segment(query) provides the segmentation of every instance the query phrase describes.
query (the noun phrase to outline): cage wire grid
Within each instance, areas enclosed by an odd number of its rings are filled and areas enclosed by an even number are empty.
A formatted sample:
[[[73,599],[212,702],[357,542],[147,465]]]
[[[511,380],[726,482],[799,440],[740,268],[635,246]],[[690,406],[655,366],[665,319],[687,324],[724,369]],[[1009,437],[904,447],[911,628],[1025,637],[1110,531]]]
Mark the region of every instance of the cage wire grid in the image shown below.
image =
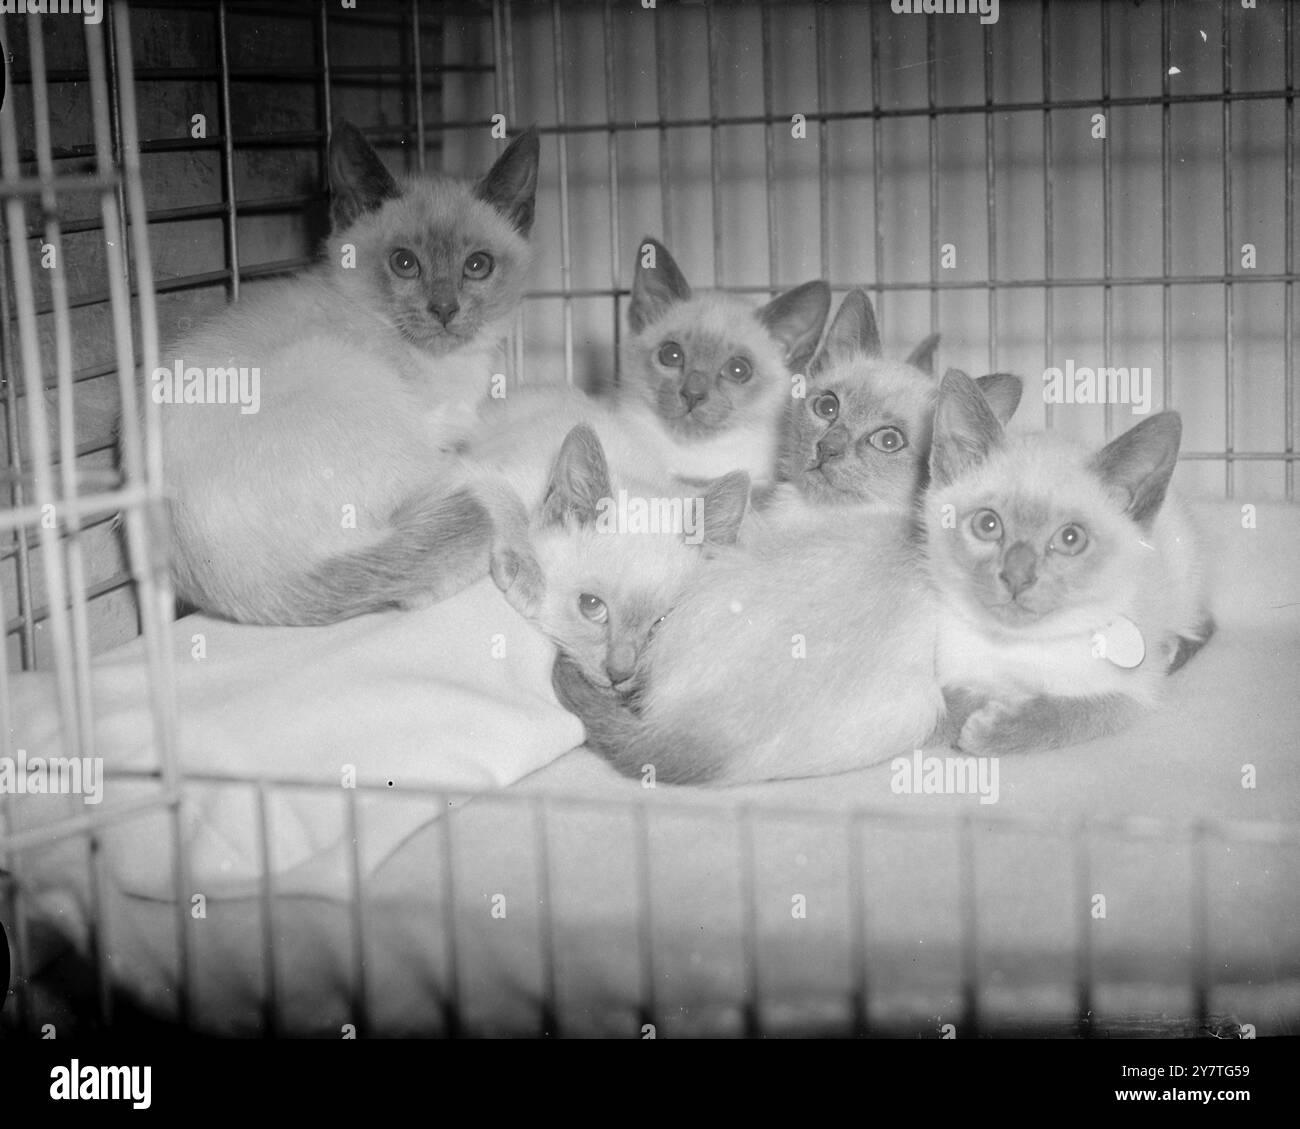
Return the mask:
[[[16,611],[11,615],[0,587],[0,618],[22,669],[54,669],[69,755],[94,756],[89,603],[122,589],[133,589],[151,674],[157,791],[139,802],[0,838],[8,916],[14,926],[17,1028],[35,1031],[40,1023],[29,981],[30,925],[22,891],[23,859],[58,842],[86,843],[94,984],[90,1023],[112,1025],[115,999],[100,916],[105,878],[98,836],[112,824],[163,809],[170,817],[177,964],[176,1023],[186,1027],[194,1017],[194,950],[181,822],[185,786],[245,786],[255,799],[261,860],[262,1027],[268,1035],[280,1030],[270,796],[278,789],[310,789],[300,781],[179,772],[167,631],[174,613],[159,519],[165,496],[156,411],[122,412],[121,475],[79,468],[78,461],[105,448],[75,441],[76,388],[99,377],[114,377],[123,405],[139,404],[135,373],[158,364],[159,319],[155,296],[218,285],[233,302],[244,284],[306,266],[309,254],[252,264],[241,253],[240,217],[284,215],[321,201],[323,191],[240,199],[236,178],[236,153],[260,146],[298,146],[316,152],[323,177],[340,84],[406,84],[403,122],[365,130],[373,142],[399,143],[413,171],[434,168],[433,151],[449,137],[485,131],[483,117],[437,115],[429,97],[451,73],[485,78],[513,130],[521,124],[518,70],[547,45],[518,44],[519,13],[549,26],[554,120],[541,126],[557,176],[559,285],[529,290],[513,341],[513,369],[523,378],[529,312],[558,301],[563,380],[576,381],[575,301],[607,300],[616,358],[625,298],[620,142],[634,132],[658,137],[661,236],[671,248],[681,218],[674,214],[670,148],[679,131],[707,130],[713,284],[736,292],[767,296],[801,281],[780,275],[776,139],[792,120],[773,94],[773,4],[759,6],[762,107],[751,114],[724,112],[718,89],[726,3],[705,3],[708,114],[675,117],[670,107],[667,20],[655,19],[650,37],[657,116],[618,117],[615,26],[629,14],[615,3],[433,5],[395,2],[360,18],[400,28],[407,48],[400,67],[374,68],[331,61],[337,14],[328,3],[184,5],[216,18],[216,57],[209,66],[134,69],[130,12],[169,6],[114,0],[103,25],[85,24],[85,70],[46,70],[44,20],[5,17],[0,29],[9,52],[27,51],[27,69],[10,68],[10,106],[19,88],[31,99],[33,145],[21,148],[13,112],[0,115],[0,188],[10,255],[0,263],[0,305],[9,506],[0,513],[0,561],[14,564]],[[1042,98],[1031,101],[996,100],[994,30],[983,28],[983,99],[951,105],[939,99],[935,21],[926,21],[926,99],[920,106],[888,106],[881,95],[881,48],[887,5],[862,6],[870,40],[869,105],[837,109],[827,79],[829,4],[813,3],[816,105],[798,107],[817,139],[817,261],[836,293],[858,283],[832,277],[830,127],[851,120],[870,124],[873,262],[885,264],[883,129],[892,119],[925,121],[929,243],[940,242],[940,125],[960,117],[983,129],[987,278],[946,280],[933,253],[925,280],[876,277],[867,283],[880,310],[897,294],[927,295],[930,331],[940,329],[940,296],[953,290],[986,292],[988,368],[999,369],[999,301],[1012,290],[1042,291],[1045,366],[1056,356],[1055,294],[1063,288],[1101,291],[1103,355],[1114,346],[1116,294],[1134,286],[1160,289],[1163,404],[1174,403],[1171,306],[1175,287],[1222,286],[1225,368],[1223,449],[1182,451],[1183,460],[1223,463],[1223,493],[1231,498],[1239,462],[1281,462],[1286,501],[1294,501],[1294,53],[1294,10],[1285,5],[1284,89],[1234,89],[1230,61],[1230,4],[1222,7],[1222,89],[1214,93],[1174,93],[1170,83],[1173,0],[1161,0],[1161,92],[1158,98],[1112,94],[1112,5],[1100,4],[1101,97],[1067,97],[1052,80],[1052,3],[1042,0]],[[1120,274],[1113,271],[1114,183],[1109,146],[1102,146],[1102,270],[1095,277],[1062,276],[1054,256],[1053,128],[1063,112],[1142,106],[1160,108],[1160,273]],[[1092,847],[1098,836],[1185,843],[1190,854],[1188,1014],[1198,1026],[1211,1019],[1213,987],[1206,856],[1212,844],[1300,842],[1297,827],[1220,821],[1092,820],[1066,826],[980,814],[979,827],[1033,827],[1069,843],[1080,910],[1075,937],[1075,1024],[1088,1034],[1097,984],[1086,900]],[[1261,100],[1281,103],[1285,114],[1283,271],[1234,270],[1232,133],[1234,106]],[[1189,103],[1221,108],[1224,264],[1217,274],[1174,271],[1171,111]],[[1283,287],[1283,444],[1281,449],[1239,449],[1233,424],[1240,383],[1233,348],[1235,290],[1265,283]],[[1044,254],[1040,276],[1009,278],[999,271],[995,123],[1009,112],[1041,115]],[[724,242],[724,130],[762,128],[767,280],[737,279]],[[477,799],[524,807],[534,828],[542,976],[536,1029],[563,1033],[557,998],[550,827],[567,810],[618,805],[575,797],[484,794]],[[571,213],[569,142],[584,134],[605,135],[609,216],[608,285],[575,285],[574,251],[584,232]],[[755,913],[755,837],[766,818],[831,819],[825,811],[744,808],[734,816],[744,913],[740,958],[745,972],[742,1033],[764,1034],[763,943]],[[140,138],[135,83],[175,79],[215,83],[219,129],[205,138]],[[269,73],[232,65],[230,18],[251,14],[306,16],[314,32],[316,64]],[[850,861],[851,1030],[871,1033],[872,969],[862,862],[862,829],[879,821],[935,819],[855,810],[840,816]],[[232,114],[232,86],[269,77],[317,85],[320,128],[238,135]],[[220,202],[150,210],[141,175],[142,155],[206,150],[219,156]],[[600,13],[606,113],[601,121],[573,117],[566,82],[566,14],[580,8]],[[976,820],[957,817],[961,894],[961,1023],[967,1033],[982,1030],[979,910],[974,893]],[[224,267],[154,279],[150,228],[194,218],[221,221]],[[362,1031],[368,1024],[365,897],[358,793],[382,788],[344,789],[341,806],[348,833],[353,1012]],[[657,1017],[650,808],[625,804],[636,825],[640,1019],[650,1025]],[[441,939],[448,963],[440,1032],[464,1035],[455,910],[455,820],[444,818]],[[94,144],[60,148],[51,139],[52,90],[78,81],[89,84]],[[70,311],[91,305],[110,310],[113,361],[74,369]],[[82,536],[120,514],[131,565],[106,580],[88,584]],[[91,231],[103,236],[104,289],[70,295],[62,251],[64,236]],[[480,21],[488,30],[490,59],[427,59],[427,45],[453,20]],[[33,246],[55,249],[46,302],[33,283]],[[64,200],[82,194],[98,199],[99,214],[64,220]],[[8,645],[0,651],[0,714],[10,716]],[[416,788],[440,806],[471,796]],[[41,318],[53,325],[53,364],[42,349]],[[90,158],[93,172],[67,173],[60,163]],[[0,755],[14,754],[8,725],[0,726]],[[1108,404],[1103,425],[1109,439],[1117,422]],[[49,662],[38,646],[38,629],[49,635]],[[5,814],[12,828],[14,797],[5,795]],[[53,427],[46,393],[56,393]]]

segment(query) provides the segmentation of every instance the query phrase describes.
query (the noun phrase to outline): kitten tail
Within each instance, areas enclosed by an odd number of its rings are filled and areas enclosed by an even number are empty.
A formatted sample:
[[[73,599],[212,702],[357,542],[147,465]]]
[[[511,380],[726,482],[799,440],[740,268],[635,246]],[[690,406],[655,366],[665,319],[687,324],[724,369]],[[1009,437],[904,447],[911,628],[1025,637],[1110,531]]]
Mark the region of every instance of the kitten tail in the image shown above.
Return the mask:
[[[272,622],[288,625],[322,625],[374,612],[427,605],[455,594],[488,573],[488,556],[493,534],[493,521],[482,501],[467,489],[442,497],[424,496],[408,499],[393,515],[391,527],[382,540],[366,548],[332,557],[296,580],[285,607],[272,615]]]
[[[553,668],[552,685],[562,706],[580,718],[586,730],[586,744],[606,759],[624,776],[645,779],[647,768],[653,768],[655,781],[667,783],[704,783],[716,778],[718,767],[706,749],[691,747],[696,743],[687,735],[670,742],[656,741],[647,722],[630,708],[624,695],[592,683],[572,659],[561,652]],[[657,755],[647,750],[654,745],[671,749],[671,756]]]

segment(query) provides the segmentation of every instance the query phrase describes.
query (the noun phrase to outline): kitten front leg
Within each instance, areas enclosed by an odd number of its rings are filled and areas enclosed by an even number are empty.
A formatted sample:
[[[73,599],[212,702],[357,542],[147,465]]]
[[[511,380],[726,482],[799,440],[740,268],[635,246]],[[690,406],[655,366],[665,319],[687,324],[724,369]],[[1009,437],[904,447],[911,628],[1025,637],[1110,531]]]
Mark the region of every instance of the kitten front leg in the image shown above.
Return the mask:
[[[1113,733],[1132,723],[1140,714],[1141,708],[1135,700],[1119,693],[1093,697],[1070,698],[1042,695],[1019,701],[990,700],[968,716],[961,728],[956,747],[963,751],[983,755],[1061,748]]]

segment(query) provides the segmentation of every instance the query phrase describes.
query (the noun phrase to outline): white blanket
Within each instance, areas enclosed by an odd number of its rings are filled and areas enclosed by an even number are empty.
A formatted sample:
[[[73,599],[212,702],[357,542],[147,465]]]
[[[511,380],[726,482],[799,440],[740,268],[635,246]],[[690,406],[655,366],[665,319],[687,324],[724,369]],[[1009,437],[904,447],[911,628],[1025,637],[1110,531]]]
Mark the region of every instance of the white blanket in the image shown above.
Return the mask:
[[[313,790],[272,789],[268,806],[272,868],[279,892],[337,891],[347,878],[345,779],[351,765],[358,784],[380,784],[385,792],[357,795],[366,831],[359,846],[365,873],[447,804],[443,797],[409,794],[413,785],[476,791],[509,784],[582,742],[582,726],[557,705],[549,684],[554,648],[511,608],[486,579],[453,599],[422,611],[369,616],[323,628],[254,628],[191,615],[171,630],[182,771],[217,772],[256,779],[285,778],[331,785]],[[113,771],[157,769],[144,647],[139,639],[94,663],[95,754],[104,759],[108,774],[101,806],[85,806],[81,797],[28,795],[14,796],[10,809],[17,827],[34,827],[62,815],[109,810],[158,788],[153,782],[113,780]],[[188,784],[183,818],[194,890],[230,896],[248,888],[261,869],[255,789],[248,785]],[[170,897],[172,877],[169,818],[161,813],[118,823],[103,839],[113,875],[127,893]],[[52,674],[13,675],[13,716],[4,719],[13,747],[31,758],[65,756]]]

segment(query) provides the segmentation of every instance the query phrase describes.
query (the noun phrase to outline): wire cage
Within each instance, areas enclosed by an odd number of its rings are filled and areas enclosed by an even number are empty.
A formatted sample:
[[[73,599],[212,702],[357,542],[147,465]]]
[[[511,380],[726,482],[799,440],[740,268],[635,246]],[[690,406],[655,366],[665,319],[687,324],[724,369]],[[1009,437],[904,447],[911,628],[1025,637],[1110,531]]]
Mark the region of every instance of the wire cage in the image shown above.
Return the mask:
[[[510,345],[515,375],[534,383],[615,381],[633,250],[644,232],[661,236],[691,281],[763,297],[819,276],[838,294],[865,285],[893,345],[941,331],[952,362],[970,370],[1036,373],[1070,358],[1115,358],[1148,375],[1152,403],[1182,408],[1187,425],[1181,474],[1204,493],[1293,502],[1295,449],[1295,18],[1292,4],[1254,13],[1230,3],[1002,1],[999,19],[904,17],[885,3],[555,2],[550,3],[115,2],[47,16],[6,15],[0,28],[10,65],[0,148],[7,253],[0,261],[6,508],[0,511],[0,755],[13,758],[11,673],[52,671],[68,755],[95,756],[92,656],[141,635],[150,665],[152,737],[161,765],[130,804],[23,829],[11,794],[0,809],[0,906],[14,952],[15,1005],[0,1014],[3,1032],[119,1026],[142,1017],[204,1030],[213,998],[198,982],[215,953],[197,935],[183,831],[185,809],[202,787],[241,787],[251,803],[263,868],[238,926],[256,938],[257,989],[233,1002],[233,1030],[274,1034],[374,1027],[380,914],[357,846],[366,836],[368,788],[345,791],[340,810],[348,830],[339,966],[311,972],[338,985],[338,1007],[323,1007],[286,966],[296,942],[270,863],[277,792],[310,789],[300,781],[180,773],[169,632],[174,616],[161,515],[166,496],[158,424],[138,380],[194,319],[312,261],[326,222],[326,155],[335,121],[352,119],[394,169],[472,174],[491,163],[493,114],[515,131],[535,119],[544,138],[534,277]],[[721,808],[698,796],[660,805],[531,791],[452,796],[428,790],[430,812],[455,804],[532,828],[514,875],[526,888],[530,1007],[499,1016],[456,895],[490,832],[438,819],[423,927],[440,969],[424,1022],[407,1018],[396,1029],[441,1034],[574,1030],[566,993],[585,978],[564,908],[592,886],[574,843],[593,818],[623,827],[622,904],[611,932],[626,996],[595,1028],[639,1034],[701,1004],[710,975],[731,985],[709,1031],[911,1034],[919,1031],[1195,1034],[1265,993],[1287,1000],[1281,1013],[1300,1018],[1295,939],[1263,900],[1235,902],[1224,854],[1294,862],[1300,831],[1294,824],[912,817],[869,811]],[[1030,1018],[998,970],[1029,959],[996,929],[978,877],[985,833],[1053,856],[1070,908],[1030,987],[1057,1002]],[[142,1005],[123,990],[101,840],[109,827],[164,814],[171,901],[155,907],[150,945],[166,954],[166,988]],[[673,987],[662,905],[674,896],[659,850],[674,818],[706,825],[729,864],[735,925],[723,948]],[[873,836],[935,836],[948,863],[930,896],[952,919],[926,975],[881,953],[872,929],[891,909],[873,900]],[[841,912],[811,947],[835,976],[815,984],[778,975],[776,954],[796,946],[765,909],[778,882],[763,845],[773,825],[803,825],[831,853]],[[1155,957],[1163,977],[1135,977],[1095,941],[1088,896],[1099,857],[1132,849],[1167,858],[1169,933]],[[44,957],[42,912],[25,879],[69,851],[83,867],[84,932],[73,967]],[[1095,441],[1127,427],[1123,404],[1082,419],[1030,394],[1016,426],[1074,428]],[[1208,908],[1211,898],[1238,906],[1241,931],[1269,939],[1251,958],[1232,959]],[[790,1019],[782,1008],[817,998],[818,1008]]]

